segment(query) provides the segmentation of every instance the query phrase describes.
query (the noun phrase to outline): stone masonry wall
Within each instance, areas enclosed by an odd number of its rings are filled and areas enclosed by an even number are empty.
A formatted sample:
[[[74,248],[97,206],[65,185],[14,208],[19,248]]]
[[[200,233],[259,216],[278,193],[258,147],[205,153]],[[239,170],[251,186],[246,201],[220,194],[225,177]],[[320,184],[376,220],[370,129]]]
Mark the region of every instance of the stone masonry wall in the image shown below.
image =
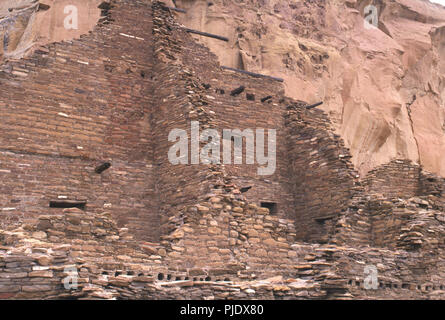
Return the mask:
[[[247,197],[259,205],[263,201],[277,203],[277,215],[285,217],[291,209],[292,197],[289,187],[287,152],[285,142],[284,120],[283,116],[285,108],[279,102],[284,93],[283,86],[274,80],[260,79],[220,69],[216,58],[208,49],[199,44],[174,21],[166,11],[159,9],[157,15],[163,17],[162,21],[167,24],[172,31],[167,34],[170,42],[177,44],[178,50],[174,55],[175,64],[182,64],[182,68],[187,70],[196,80],[196,85],[201,89],[193,88],[186,93],[193,98],[192,102],[195,107],[193,113],[186,117],[189,127],[192,120],[200,121],[201,131],[205,128],[217,129],[222,139],[222,129],[250,129],[254,131],[258,129],[265,129],[267,138],[268,129],[275,129],[277,133],[277,167],[275,173],[270,176],[262,176],[257,173],[258,164],[250,165],[246,164],[245,157],[246,151],[243,147],[243,165],[225,164],[225,169],[240,186],[251,187],[246,193]],[[232,95],[233,90],[244,86],[244,90],[240,94]],[[203,115],[211,118],[213,120],[201,123]],[[261,100],[268,96],[272,97],[263,102]]]
[[[0,228],[0,298],[157,299],[258,299],[443,298],[445,294],[443,250],[444,229],[442,181],[405,162],[395,162],[375,171],[361,184],[349,161],[350,155],[339,138],[331,130],[327,116],[317,109],[307,110],[304,103],[287,99],[278,83],[221,70],[208,50],[194,42],[173,19],[169,10],[157,1],[112,1],[113,8],[92,33],[69,43],[58,43],[39,50],[31,58],[6,64],[0,75],[0,83],[8,89],[0,92],[0,115],[6,119],[0,126],[1,223]],[[173,129],[184,129],[190,135],[191,120],[199,121],[202,128],[229,129],[263,128],[277,130],[277,170],[271,177],[258,177],[256,165],[171,165],[167,158],[169,148],[168,133]],[[48,208],[48,201],[65,197],[69,200],[87,200],[86,210]],[[366,290],[363,286],[365,276],[363,268],[368,264],[377,267],[379,283],[377,290]],[[65,290],[66,267],[74,267],[78,274],[79,287]],[[93,169],[104,161],[110,161],[113,166],[99,176]],[[276,202],[279,210],[274,214],[260,205],[262,201]],[[236,96],[230,93],[244,85],[244,91]]]
[[[177,215],[185,205],[195,202],[212,188],[212,171],[205,165],[170,165],[167,156],[172,143],[167,140],[171,129],[184,129],[190,134],[190,121],[199,121],[202,129],[254,129],[276,130],[277,162],[275,174],[261,177],[257,171],[259,165],[224,165],[225,170],[235,184],[247,188],[246,197],[260,207],[263,202],[276,204],[276,216],[294,219],[297,205],[297,226],[313,234],[312,240],[324,239],[328,229],[323,223],[336,215],[327,208],[341,205],[350,195],[342,190],[326,198],[325,191],[330,189],[323,179],[306,177],[309,154],[306,159],[296,160],[306,146],[289,143],[288,121],[285,117],[289,101],[285,101],[283,87],[277,82],[222,70],[208,49],[196,43],[173,19],[168,9],[155,3],[152,12],[150,3],[138,1],[131,3],[117,1],[106,17],[92,33],[74,41],[54,44],[39,50],[29,59],[5,64],[1,80],[8,89],[2,92],[0,103],[4,104],[2,117],[8,120],[0,126],[3,148],[2,173],[17,182],[20,175],[22,183],[4,185],[2,198],[5,220],[19,222],[22,217],[34,217],[52,201],[60,196],[72,200],[86,200],[90,209],[108,208],[114,212],[121,226],[128,225],[143,239],[154,240],[161,234],[167,234],[183,223],[183,218]],[[15,158],[8,152],[29,157],[29,162],[38,163],[37,157],[44,156],[53,160],[32,171],[25,162],[26,176],[20,168],[14,172]],[[331,169],[336,180],[349,179],[350,175],[337,173],[337,159],[327,156],[326,160],[333,163],[329,170],[321,167],[318,178]],[[313,121],[314,130],[329,131],[319,116],[309,112],[307,121]],[[92,169],[104,161],[110,161],[113,167],[97,177]],[[306,179],[311,181],[310,188],[301,189],[297,186]],[[233,90],[243,86],[245,91],[235,96]],[[311,221],[314,230],[305,229],[305,221]],[[136,25],[130,23],[129,15],[141,22]],[[310,146],[310,153],[323,146]],[[54,86],[54,81],[72,75]],[[22,185],[29,182],[32,187],[23,189]],[[322,196],[330,202],[321,205]],[[299,238],[308,238],[300,233]],[[349,156],[345,153],[343,161]]]
[[[0,298],[15,299],[19,298],[34,299],[185,299],[346,299],[350,298],[371,299],[388,299],[443,298],[445,293],[442,252],[437,245],[427,250],[412,250],[354,246],[344,246],[296,243],[289,244],[295,235],[292,221],[270,216],[268,210],[249,203],[240,198],[235,189],[230,192],[224,192],[188,208],[195,215],[186,224],[159,243],[134,241],[127,227],[119,229],[109,213],[91,213],[76,209],[65,209],[62,215],[41,215],[37,224],[28,224],[13,231],[0,230]],[[378,273],[378,287],[374,290],[364,289],[365,274],[364,267],[368,265],[376,266]],[[66,277],[72,275],[67,267],[76,269],[79,286],[70,290],[65,289]],[[443,238],[443,222],[440,227],[441,233],[436,235]]]
[[[362,183],[366,188],[367,192],[372,193],[378,193],[390,198],[393,197],[412,197],[420,194],[420,182],[421,168],[418,166],[413,164],[408,160],[394,160],[375,169],[369,172]]]
[[[5,63],[0,73],[0,119],[0,189],[0,220],[21,222],[22,218],[32,218],[43,212],[59,213],[61,209],[49,209],[49,201],[65,197],[69,200],[86,200],[88,210],[111,210],[121,225],[127,224],[143,239],[157,239],[159,235],[159,218],[154,206],[154,181],[152,173],[153,151],[150,139],[150,118],[152,101],[150,73],[153,66],[152,22],[151,6],[140,1],[119,1],[111,12],[119,12],[104,17],[92,33],[72,41],[52,44],[38,50],[30,58]],[[111,162],[111,168],[100,175],[94,173],[94,168],[106,161]]]
[[[301,240],[327,242],[335,224],[341,212],[347,209],[350,200],[358,189],[358,177],[350,161],[350,154],[339,137],[335,135],[330,127],[329,121],[325,114],[319,110],[306,110],[303,103],[289,104],[286,120],[288,135],[289,157],[291,161],[291,173],[293,185],[294,203],[294,212],[297,230],[297,238]]]
[[[441,214],[444,208],[442,192],[443,184],[443,179],[422,171],[420,167],[408,161],[400,160],[395,160],[370,172],[363,182],[363,190],[355,194],[347,209],[337,223],[333,242],[339,243],[352,243],[382,247],[395,248],[404,248],[408,250],[426,250],[432,245],[433,247],[442,246],[441,232],[436,230],[440,226]],[[430,235],[436,240],[429,240]]]
[[[341,143],[339,137],[333,135],[327,116],[317,111],[306,112],[304,119],[288,118],[288,106],[293,103],[290,99],[285,98],[282,85],[276,81],[268,79],[259,79],[221,69],[212,53],[206,48],[198,44],[171,19],[161,7],[156,13],[164,23],[168,23],[167,34],[168,43],[173,43],[175,50],[169,52],[170,62],[176,65],[180,65],[198,79],[199,92],[194,88],[187,94],[194,97],[194,104],[199,106],[198,116],[206,115],[212,119],[204,124],[218,131],[222,137],[222,129],[275,129],[277,133],[277,168],[272,176],[262,176],[257,173],[258,165],[224,165],[224,170],[239,187],[248,189],[245,193],[246,198],[259,206],[263,202],[276,203],[276,215],[282,218],[298,219],[297,225],[300,231],[312,234],[312,240],[324,239],[328,232],[324,225],[324,221],[334,218],[344,208],[352,193],[351,189],[357,179],[349,161],[350,155]],[[301,136],[318,139],[315,135],[322,137],[319,142],[310,144],[295,143],[295,130],[306,131]],[[307,165],[314,166],[318,160],[321,169],[311,168],[316,176],[304,176],[310,174]],[[236,88],[242,88],[242,93],[232,94]],[[327,174],[333,178],[329,182],[323,177]],[[333,184],[337,187],[339,182],[343,186],[334,191]],[[299,126],[305,127],[296,129],[297,124],[292,122],[300,122]],[[305,184],[310,186],[306,188],[298,187]],[[307,228],[307,223],[312,225],[313,229]],[[335,154],[338,147],[343,151]],[[299,239],[307,237],[301,233]],[[245,148],[242,155],[245,162]],[[304,104],[300,103],[298,107],[302,108]],[[191,121],[190,116],[184,118]],[[317,218],[322,222],[314,222]],[[165,47],[159,51],[166,51]]]
[[[204,93],[205,89],[199,79],[185,66],[181,64],[177,57],[182,51],[182,42],[180,38],[173,37],[173,28],[164,22],[170,17],[170,13],[165,7],[153,4],[153,18],[154,24],[153,35],[155,40],[154,51],[155,58],[157,62],[153,71],[153,111],[151,115],[152,131],[152,140],[154,155],[156,188],[159,214],[161,218],[161,233],[165,235],[173,231],[184,223],[184,217],[181,213],[186,206],[197,202],[199,196],[207,193],[211,183],[211,172],[209,166],[204,164],[191,164],[190,146],[191,130],[190,125],[192,121],[199,121],[202,128],[208,127],[213,120],[212,116],[202,108],[208,103]],[[187,164],[172,165],[168,157],[169,150],[175,142],[168,141],[169,134],[173,129],[186,131],[188,136],[188,159]]]

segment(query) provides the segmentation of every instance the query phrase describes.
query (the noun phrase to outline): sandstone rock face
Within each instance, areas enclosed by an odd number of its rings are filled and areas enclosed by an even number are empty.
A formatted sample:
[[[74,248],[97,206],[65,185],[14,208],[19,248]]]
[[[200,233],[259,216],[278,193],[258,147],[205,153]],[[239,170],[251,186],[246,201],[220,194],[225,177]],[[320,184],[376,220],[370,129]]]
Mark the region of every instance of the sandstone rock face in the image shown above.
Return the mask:
[[[101,11],[98,7],[102,1],[96,0],[77,0],[73,1],[69,0],[46,0],[42,1],[34,0],[0,0],[0,59],[5,58],[20,58],[31,52],[36,46],[52,42],[68,40],[76,38],[92,30],[97,23]]]
[[[337,131],[351,150],[354,164],[361,174],[396,158],[405,158],[420,164],[427,170],[445,176],[445,158],[441,157],[445,149],[444,77],[445,63],[445,7],[425,0],[398,0],[374,2],[378,15],[378,28],[366,28],[364,22],[366,15],[364,9],[372,1],[352,0],[285,1],[281,0],[241,1],[215,0],[211,1],[193,0],[175,0],[176,6],[187,10],[186,14],[176,13],[177,19],[187,27],[228,37],[229,43],[213,39],[194,36],[216,53],[222,65],[284,78],[287,96],[310,102],[324,101],[323,109],[329,114]],[[174,6],[173,1],[165,1],[167,5]]]

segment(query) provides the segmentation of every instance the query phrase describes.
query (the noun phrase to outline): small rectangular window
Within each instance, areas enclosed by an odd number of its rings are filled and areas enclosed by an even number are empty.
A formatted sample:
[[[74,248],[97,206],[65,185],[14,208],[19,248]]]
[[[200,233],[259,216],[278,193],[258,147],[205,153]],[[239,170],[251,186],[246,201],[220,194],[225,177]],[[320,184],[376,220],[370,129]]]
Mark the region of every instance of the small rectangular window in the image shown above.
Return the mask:
[[[329,216],[327,217],[317,218],[313,219],[320,225],[325,225],[327,221],[331,220],[335,217],[333,216]]]
[[[261,202],[261,207],[270,209],[269,210],[269,213],[272,214],[276,214],[277,212],[277,203],[273,202]]]
[[[50,207],[53,208],[78,208],[85,211],[86,201],[65,200],[64,200],[53,200],[55,201],[50,201]]]

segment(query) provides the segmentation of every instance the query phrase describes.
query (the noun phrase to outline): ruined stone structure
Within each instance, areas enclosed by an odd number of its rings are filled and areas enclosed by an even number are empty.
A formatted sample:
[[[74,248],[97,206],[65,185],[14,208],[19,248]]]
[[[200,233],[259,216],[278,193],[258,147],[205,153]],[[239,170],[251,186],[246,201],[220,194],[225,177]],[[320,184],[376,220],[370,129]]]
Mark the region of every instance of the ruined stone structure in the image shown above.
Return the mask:
[[[0,75],[0,205],[0,299],[23,298],[218,299],[231,298],[248,299],[445,298],[445,262],[442,257],[445,235],[443,180],[406,160],[396,160],[372,171],[360,180],[350,161],[350,153],[332,129],[328,117],[319,109],[305,109],[306,103],[285,97],[282,84],[272,79],[258,78],[222,69],[208,49],[194,41],[176,21],[171,11],[159,2],[117,0],[103,6],[102,17],[93,32],[76,40],[53,44],[37,49],[31,57],[2,64]],[[173,143],[167,139],[172,129],[190,130],[191,121],[199,121],[201,129],[248,128],[276,129],[277,165],[273,176],[257,175],[257,165],[187,164],[172,165],[168,159],[168,152]],[[378,288],[367,290],[364,283],[366,265],[375,266],[378,272]],[[74,267],[79,278],[78,287],[68,290],[64,286],[68,267]]]

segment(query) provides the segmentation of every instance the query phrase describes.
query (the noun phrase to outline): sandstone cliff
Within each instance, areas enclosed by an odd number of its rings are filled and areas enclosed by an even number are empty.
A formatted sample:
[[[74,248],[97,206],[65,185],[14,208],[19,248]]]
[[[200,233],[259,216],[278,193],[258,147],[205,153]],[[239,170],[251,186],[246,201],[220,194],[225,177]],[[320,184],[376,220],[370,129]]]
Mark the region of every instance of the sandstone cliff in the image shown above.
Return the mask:
[[[203,42],[216,54],[223,65],[285,78],[286,91],[289,96],[312,103],[324,101],[323,109],[328,113],[338,132],[351,150],[354,164],[362,174],[377,166],[396,158],[405,158],[421,164],[425,169],[445,176],[445,159],[441,156],[445,150],[444,78],[445,32],[445,8],[425,0],[381,0],[373,2],[378,10],[378,29],[368,29],[364,28],[364,8],[372,1],[354,0],[325,0],[302,1],[264,0],[260,1],[194,0],[177,0],[176,5],[187,10],[187,14],[177,13],[178,19],[187,27],[228,37],[229,43],[197,36],[198,40]]]

